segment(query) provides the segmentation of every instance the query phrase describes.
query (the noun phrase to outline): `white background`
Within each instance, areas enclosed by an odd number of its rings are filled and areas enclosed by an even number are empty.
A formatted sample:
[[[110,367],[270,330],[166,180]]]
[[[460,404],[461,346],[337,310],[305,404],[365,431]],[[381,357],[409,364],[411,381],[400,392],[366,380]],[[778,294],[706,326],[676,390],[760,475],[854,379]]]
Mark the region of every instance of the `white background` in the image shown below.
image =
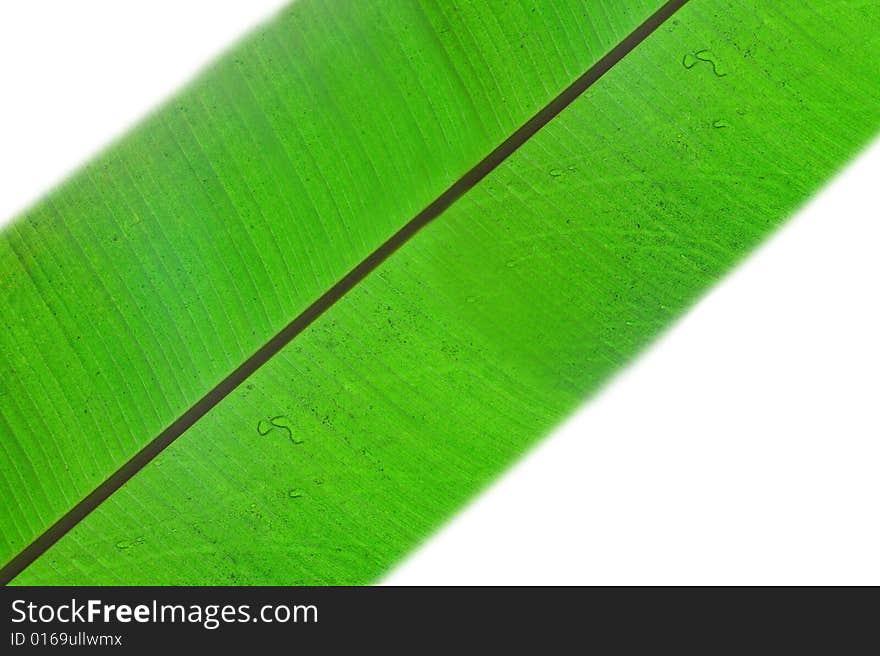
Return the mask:
[[[389,576],[388,584],[452,584],[567,583],[601,584],[880,583],[880,403],[880,314],[877,309],[880,277],[880,142],[876,143],[744,265],[724,281],[649,352]],[[246,29],[284,3],[275,0],[220,2],[216,0],[30,0],[0,3],[0,222],[6,221],[118,135]]]

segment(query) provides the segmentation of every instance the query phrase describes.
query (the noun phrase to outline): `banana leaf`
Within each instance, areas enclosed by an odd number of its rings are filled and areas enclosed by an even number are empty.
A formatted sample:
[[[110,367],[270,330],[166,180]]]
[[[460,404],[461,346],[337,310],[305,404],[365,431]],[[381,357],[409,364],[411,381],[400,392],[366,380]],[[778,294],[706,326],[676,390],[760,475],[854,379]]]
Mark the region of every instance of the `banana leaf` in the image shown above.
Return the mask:
[[[880,126],[880,7],[855,0],[816,4],[691,0],[598,79],[583,94],[334,303],[15,578],[21,584],[290,584],[363,583],[375,580],[634,357],[872,137]],[[11,555],[60,516],[303,308],[533,115],[657,7],[639,13],[615,3],[583,5],[597,33],[625,27],[552,84],[542,77],[573,55],[558,44],[583,39],[553,5],[541,4],[534,13],[439,2],[448,32],[404,16],[396,24],[427,62],[440,35],[457,44],[484,27],[486,52],[534,28],[548,35],[525,59],[498,55],[522,98],[545,90],[531,105],[509,89],[473,101],[474,115],[443,110],[431,84],[375,116],[429,106],[394,143],[394,160],[376,154],[376,142],[353,151],[352,134],[337,129],[333,144],[305,139],[294,146],[279,123],[261,133],[249,127],[259,112],[239,116],[241,132],[231,137],[241,88],[232,85],[205,107],[205,134],[187,143],[161,119],[168,106],[119,149],[132,151],[103,176],[97,164],[17,224],[8,238],[19,268],[4,263],[4,295],[20,306],[4,354],[17,368],[3,379],[4,479],[15,505],[2,524]],[[328,209],[374,186],[372,201],[308,221],[301,213],[306,191],[291,181],[316,149],[352,173],[326,179]],[[460,134],[439,132],[426,150],[416,136],[457,116],[460,126],[509,112],[508,100],[522,112],[467,141],[473,149],[446,162]],[[121,207],[142,208],[146,216],[137,250],[112,251],[107,239],[130,214]],[[376,29],[358,43],[377,53],[383,32],[356,6],[327,14],[350,30]],[[175,182],[198,169],[241,183],[236,192],[211,194]],[[259,186],[247,178],[275,139],[292,164],[267,163]],[[188,169],[163,162],[152,133],[171,134]],[[77,408],[89,410],[90,391],[100,399],[101,417],[72,418],[70,394],[83,396]],[[287,18],[303,32],[323,6],[305,4]],[[228,75],[207,76],[202,94],[213,93],[241,73],[232,58]],[[273,235],[306,235],[267,264]],[[494,80],[491,62],[475,56],[469,41],[461,60]],[[130,169],[144,155],[150,175],[165,181],[147,189]],[[202,229],[204,241],[160,239],[169,223],[188,235]],[[368,88],[388,102],[369,66],[370,83],[347,80],[347,90]],[[184,305],[178,293],[195,278],[202,284]],[[353,126],[368,119],[340,98]],[[106,353],[104,379],[87,369]],[[168,196],[176,200],[165,212],[146,210]],[[340,44],[321,31],[315,49]],[[95,291],[83,309],[76,302],[87,288]],[[476,83],[466,80],[460,98],[470,98]],[[94,214],[104,196],[114,209]],[[88,345],[76,346],[74,324]],[[401,117],[384,116],[392,131]]]

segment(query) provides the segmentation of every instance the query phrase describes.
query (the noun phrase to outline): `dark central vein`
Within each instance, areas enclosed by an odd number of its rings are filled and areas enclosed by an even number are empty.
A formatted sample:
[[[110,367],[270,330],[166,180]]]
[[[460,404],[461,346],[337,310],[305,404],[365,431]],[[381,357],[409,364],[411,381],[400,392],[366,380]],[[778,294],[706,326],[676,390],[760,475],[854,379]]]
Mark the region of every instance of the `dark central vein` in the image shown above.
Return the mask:
[[[689,0],[671,0],[665,4],[482,160],[460,178],[423,210],[362,261],[230,374],[189,408],[177,419],[23,550],[0,570],[0,584],[7,584],[87,516],[262,366],[414,236],[420,230],[439,216],[469,190],[482,180],[649,36],[682,7]]]

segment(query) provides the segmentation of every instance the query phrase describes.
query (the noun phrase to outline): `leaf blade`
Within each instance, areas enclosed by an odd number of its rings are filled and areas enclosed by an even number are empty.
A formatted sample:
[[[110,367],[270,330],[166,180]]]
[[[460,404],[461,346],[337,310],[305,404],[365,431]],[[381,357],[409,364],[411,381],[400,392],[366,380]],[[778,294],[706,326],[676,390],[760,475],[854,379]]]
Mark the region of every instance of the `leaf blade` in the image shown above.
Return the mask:
[[[329,312],[238,390],[29,569],[17,582],[188,583],[364,583],[380,574],[638,350],[789,212],[880,126],[877,78],[876,11],[855,3],[798,8],[715,1],[689,4],[675,27],[655,35]],[[709,43],[725,75],[708,62],[688,67],[682,58]],[[283,416],[288,430],[256,430],[269,417]],[[111,541],[142,536],[144,548],[119,548]]]

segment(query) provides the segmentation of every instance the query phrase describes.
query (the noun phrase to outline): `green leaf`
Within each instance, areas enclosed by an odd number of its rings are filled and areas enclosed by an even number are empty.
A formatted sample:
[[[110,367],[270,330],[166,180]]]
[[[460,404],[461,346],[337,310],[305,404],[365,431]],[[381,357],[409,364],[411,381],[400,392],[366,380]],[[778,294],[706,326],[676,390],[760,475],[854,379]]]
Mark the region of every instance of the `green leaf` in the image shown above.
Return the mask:
[[[522,147],[326,312],[19,576],[16,584],[130,583],[360,583],[375,579],[602,384],[790,213],[880,128],[880,8],[860,1],[813,4],[693,0]],[[238,325],[237,308],[260,329],[269,326],[252,304],[205,306],[195,295],[204,323],[192,323],[193,336]],[[439,151],[425,160],[425,171],[382,189],[402,204],[421,178],[442,167]],[[280,275],[274,269],[253,282],[254,297],[266,302]],[[337,223],[343,235],[381,219],[356,213]],[[162,408],[153,396],[127,386],[131,408]],[[213,351],[156,340],[199,363]],[[535,49],[537,60],[560,63],[572,55],[559,48]],[[474,102],[485,113],[507,110],[506,95]],[[48,471],[58,476],[59,461],[46,455],[46,475],[23,479],[40,490]],[[418,145],[401,141],[401,170],[424,161],[405,152]],[[514,32],[515,16],[490,10],[485,16]],[[258,266],[245,259],[228,280],[247,287],[241,278]],[[113,352],[123,366],[145,361],[123,347]],[[26,513],[3,526],[41,525]],[[223,366],[234,366],[246,350],[224,354]],[[467,33],[457,11],[449,35]],[[204,250],[190,246],[182,251],[199,263]],[[18,445],[20,425],[7,420]],[[231,219],[220,210],[215,221],[225,226]],[[42,439],[63,442],[66,436],[49,433]],[[34,335],[38,328],[27,324],[19,334]],[[411,215],[431,200],[427,191]],[[16,495],[40,494],[25,485]],[[503,126],[509,135],[523,118]],[[118,262],[139,262],[130,252]],[[332,235],[323,242],[336,253]],[[548,72],[535,67],[536,81]]]

